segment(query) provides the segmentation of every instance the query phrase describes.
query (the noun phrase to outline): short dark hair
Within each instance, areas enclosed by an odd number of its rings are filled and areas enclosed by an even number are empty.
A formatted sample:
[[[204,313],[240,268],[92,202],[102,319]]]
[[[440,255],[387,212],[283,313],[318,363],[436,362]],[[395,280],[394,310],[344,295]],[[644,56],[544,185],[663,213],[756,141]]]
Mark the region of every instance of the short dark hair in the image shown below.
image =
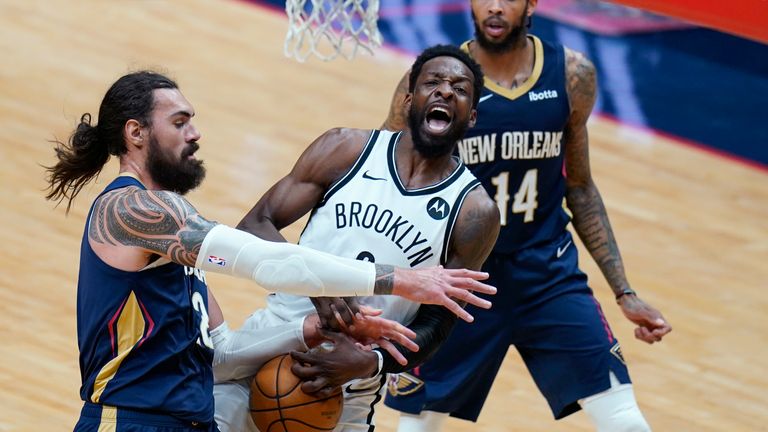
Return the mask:
[[[143,126],[151,126],[151,114],[154,107],[154,89],[178,89],[177,83],[160,73],[145,70],[127,74],[118,79],[109,89],[102,100],[96,125],[92,125],[90,112],[83,114],[68,142],[53,141],[57,144],[55,150],[58,161],[54,166],[47,167],[49,191],[45,198],[60,201],[68,197],[67,211],[69,211],[72,201],[84,185],[97,176],[111,155],[119,156],[127,151],[122,128],[128,120],[135,119]]]
[[[448,56],[453,57],[464,63],[471,71],[474,77],[473,90],[473,108],[476,108],[484,85],[484,76],[480,65],[467,53],[458,47],[451,45],[435,45],[423,51],[416,59],[411,68],[409,79],[409,92],[413,93],[416,81],[424,64],[428,61],[437,57]]]

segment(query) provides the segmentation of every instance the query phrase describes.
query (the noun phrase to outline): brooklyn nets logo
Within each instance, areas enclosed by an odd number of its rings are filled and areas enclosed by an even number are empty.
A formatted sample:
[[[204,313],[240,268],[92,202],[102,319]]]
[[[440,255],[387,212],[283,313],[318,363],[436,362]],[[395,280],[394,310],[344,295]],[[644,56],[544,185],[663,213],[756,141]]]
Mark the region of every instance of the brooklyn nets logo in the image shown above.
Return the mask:
[[[447,202],[443,199],[439,197],[434,197],[428,202],[427,207],[427,212],[429,216],[436,220],[441,220],[447,217],[450,212],[450,208]]]

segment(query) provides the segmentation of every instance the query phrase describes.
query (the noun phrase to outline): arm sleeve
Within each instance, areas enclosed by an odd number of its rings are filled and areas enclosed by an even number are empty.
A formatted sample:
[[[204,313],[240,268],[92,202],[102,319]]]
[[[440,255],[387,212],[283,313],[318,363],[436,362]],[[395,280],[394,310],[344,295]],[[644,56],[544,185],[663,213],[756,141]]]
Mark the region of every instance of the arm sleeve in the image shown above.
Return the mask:
[[[214,383],[246,378],[256,374],[263,364],[277,356],[295,350],[306,351],[307,347],[303,338],[303,327],[304,319],[277,326],[264,328],[244,328],[237,330],[230,330],[226,321],[210,332],[214,345],[214,358],[213,363]]]
[[[376,272],[374,263],[342,258],[289,243],[266,241],[248,233],[223,225],[218,225],[211,229],[204,239],[196,261],[196,267],[206,271],[226,274],[253,280],[268,290],[312,297],[323,296],[364,296],[373,295]]]
[[[376,348],[377,353],[382,356],[383,361],[380,373],[397,373],[406,371],[420,365],[429,359],[439,348],[451,332],[458,318],[449,310],[440,306],[432,305],[421,305],[414,320],[408,327],[417,334],[415,341],[420,348],[418,352],[413,352],[398,344],[394,344],[407,360],[407,366],[400,365],[384,348]]]

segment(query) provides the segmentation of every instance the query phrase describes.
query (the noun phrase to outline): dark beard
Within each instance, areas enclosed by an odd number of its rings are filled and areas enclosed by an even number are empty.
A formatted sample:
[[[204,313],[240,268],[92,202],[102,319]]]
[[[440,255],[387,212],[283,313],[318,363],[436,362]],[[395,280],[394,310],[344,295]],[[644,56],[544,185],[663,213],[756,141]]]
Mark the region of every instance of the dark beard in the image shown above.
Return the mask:
[[[433,136],[423,137],[421,126],[425,121],[425,112],[418,113],[412,104],[408,117],[408,122],[412,137],[414,147],[421,156],[427,159],[436,159],[452,153],[458,141],[463,138],[468,128],[468,123],[461,127],[451,127],[446,135],[437,137]]]
[[[521,38],[525,37],[525,21],[527,17],[524,13],[520,21],[517,26],[513,27],[509,34],[504,39],[499,42],[493,42],[486,38],[473,11],[472,14],[473,22],[475,29],[475,39],[480,46],[485,50],[492,53],[503,53],[508,51],[518,43]]]
[[[201,183],[205,176],[205,169],[202,161],[186,158],[200,147],[197,143],[192,143],[182,152],[181,160],[174,161],[167,157],[160,147],[156,138],[151,135],[149,144],[148,161],[147,161],[149,173],[153,181],[159,185],[163,190],[168,190],[183,195],[197,187]]]

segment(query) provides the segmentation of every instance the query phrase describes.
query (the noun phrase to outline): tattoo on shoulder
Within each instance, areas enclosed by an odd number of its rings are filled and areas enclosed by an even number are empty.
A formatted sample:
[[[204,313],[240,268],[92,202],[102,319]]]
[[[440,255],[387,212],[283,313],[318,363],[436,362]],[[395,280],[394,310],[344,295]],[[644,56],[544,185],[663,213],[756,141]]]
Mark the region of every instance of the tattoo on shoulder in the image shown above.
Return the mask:
[[[376,278],[374,288],[374,294],[380,295],[392,293],[394,286],[394,266],[388,265],[376,264]]]
[[[572,111],[576,111],[588,115],[590,113],[596,97],[596,73],[594,65],[583,54],[566,48],[566,70],[567,90],[571,105]]]
[[[180,264],[194,266],[196,259],[204,238],[215,224],[203,218],[187,200],[175,193],[164,191],[146,191],[136,188],[126,188],[106,194],[99,199],[90,223],[88,234],[90,239],[97,243],[138,247],[166,257]]]

